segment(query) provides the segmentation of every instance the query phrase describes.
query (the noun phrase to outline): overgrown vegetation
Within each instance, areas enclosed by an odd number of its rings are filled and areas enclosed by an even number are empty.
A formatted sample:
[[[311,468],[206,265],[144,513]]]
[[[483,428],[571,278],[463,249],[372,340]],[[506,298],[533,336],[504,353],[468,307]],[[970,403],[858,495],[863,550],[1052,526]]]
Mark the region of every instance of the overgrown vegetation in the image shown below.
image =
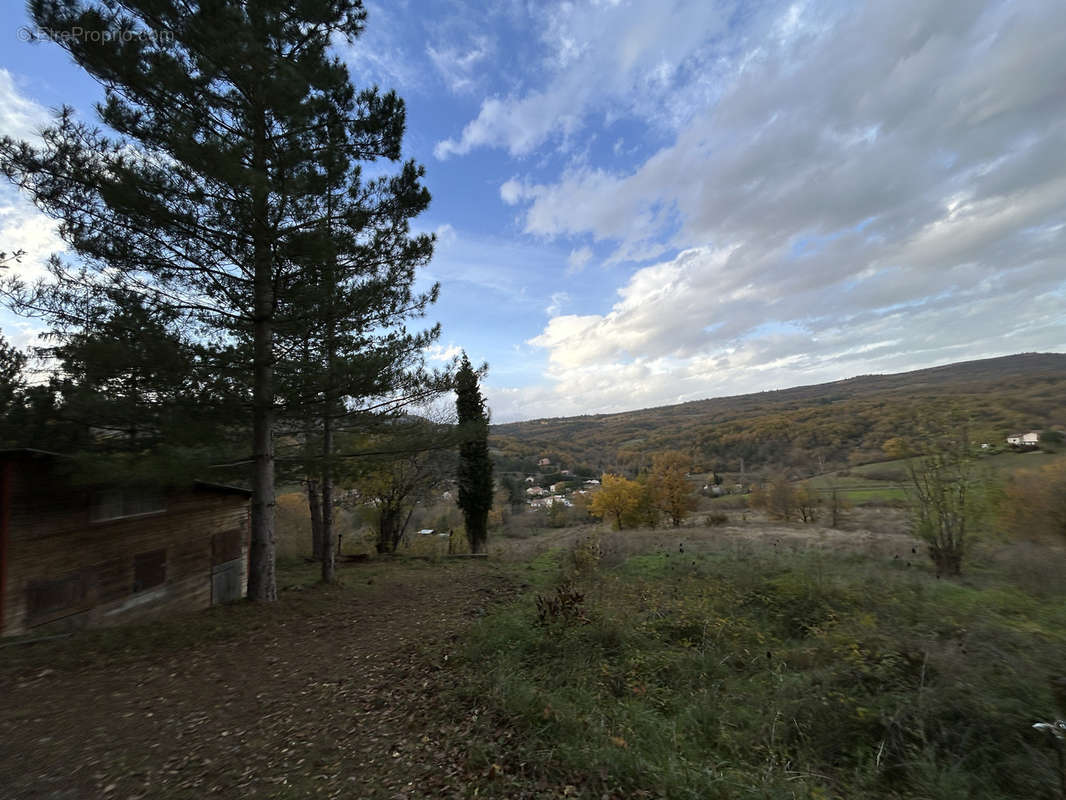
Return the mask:
[[[698,555],[660,553],[633,557],[618,569],[587,572],[575,587],[571,568],[558,595],[548,586],[542,597],[560,598],[581,595],[581,624],[539,625],[531,597],[494,613],[479,624],[466,651],[463,689],[492,710],[498,723],[517,726],[515,762],[535,765],[543,779],[570,784],[573,795],[690,798],[1057,798],[1058,782],[1053,744],[1031,725],[1057,713],[1046,675],[1059,672],[1066,635],[1066,588],[1061,554],[1043,553],[1042,558],[1058,559],[1048,572],[1058,579],[1036,583],[1011,579],[1009,565],[987,560],[967,583],[937,581],[924,569],[860,555],[819,552],[789,554],[746,548]]]

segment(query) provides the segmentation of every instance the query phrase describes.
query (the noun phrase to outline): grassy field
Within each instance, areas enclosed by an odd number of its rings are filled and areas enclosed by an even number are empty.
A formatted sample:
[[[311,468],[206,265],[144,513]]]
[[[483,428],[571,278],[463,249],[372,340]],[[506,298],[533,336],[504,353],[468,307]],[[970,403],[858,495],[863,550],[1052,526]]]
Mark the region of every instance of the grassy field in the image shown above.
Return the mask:
[[[817,476],[802,482],[826,494],[835,487],[848,502],[854,505],[884,503],[900,503],[906,499],[906,472],[907,462],[903,460],[893,460],[862,465],[843,471]],[[1066,459],[1066,453],[1051,453],[1040,451],[1023,452],[1005,451],[980,458],[980,468],[992,483],[1001,483],[1018,471],[1035,469]]]
[[[537,767],[547,779],[571,781],[574,796],[701,798],[1057,798],[1054,747],[1031,724],[1057,715],[1046,676],[1061,673],[1066,645],[1066,565],[1061,551],[1015,547],[984,551],[961,581],[937,581],[919,554],[896,558],[830,548],[788,550],[767,539],[693,551],[664,550],[628,557],[614,566],[590,564],[582,550],[553,550],[529,564],[526,577],[546,598],[573,579],[583,600],[570,611],[539,619],[534,593],[486,617],[474,630],[464,651],[466,670],[460,692],[491,709],[495,723],[515,727],[512,760]]]

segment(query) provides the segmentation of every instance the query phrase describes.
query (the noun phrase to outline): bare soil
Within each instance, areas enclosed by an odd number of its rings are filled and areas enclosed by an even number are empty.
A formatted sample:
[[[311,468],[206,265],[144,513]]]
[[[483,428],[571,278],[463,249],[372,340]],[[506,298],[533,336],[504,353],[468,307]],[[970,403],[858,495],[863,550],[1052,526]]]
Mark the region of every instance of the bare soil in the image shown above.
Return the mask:
[[[448,653],[462,628],[494,601],[513,595],[515,583],[489,563],[433,565],[347,565],[342,568],[343,587],[290,588],[275,605],[240,604],[145,627],[81,633],[69,639],[2,647],[0,660],[0,798],[297,797],[413,798],[470,796],[485,774],[468,756],[465,735],[472,723],[463,712],[437,701],[448,680]]]

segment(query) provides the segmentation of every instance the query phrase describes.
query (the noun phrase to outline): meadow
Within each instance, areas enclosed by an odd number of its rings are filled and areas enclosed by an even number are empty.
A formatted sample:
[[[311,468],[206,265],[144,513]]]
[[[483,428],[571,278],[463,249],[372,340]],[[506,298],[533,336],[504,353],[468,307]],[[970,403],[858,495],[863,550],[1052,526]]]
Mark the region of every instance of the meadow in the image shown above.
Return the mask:
[[[962,580],[936,580],[917,542],[889,533],[846,534],[753,522],[754,527],[633,533],[585,531],[568,545],[547,550],[523,568],[533,590],[481,620],[468,637],[459,696],[490,707],[495,723],[515,727],[508,758],[550,782],[572,787],[574,796],[701,798],[1058,798],[1060,779],[1053,740],[1031,725],[1066,714],[1054,701],[1048,676],[1061,674],[1066,641],[1066,560],[1062,550],[1044,545],[988,543],[977,552]]]

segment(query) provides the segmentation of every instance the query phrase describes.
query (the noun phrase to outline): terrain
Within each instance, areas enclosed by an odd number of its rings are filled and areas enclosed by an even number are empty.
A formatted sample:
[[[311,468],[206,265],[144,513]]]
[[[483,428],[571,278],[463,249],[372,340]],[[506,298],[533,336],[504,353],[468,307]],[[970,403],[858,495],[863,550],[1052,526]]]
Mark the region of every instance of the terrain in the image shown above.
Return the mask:
[[[416,564],[345,565],[338,586],[315,586],[315,569],[290,565],[281,571],[282,598],[274,605],[237,604],[158,623],[78,634],[75,638],[4,646],[0,653],[0,795],[7,798],[208,797],[461,797],[470,782],[462,720],[442,715],[437,699],[455,638],[486,605],[515,591],[511,580],[496,569],[479,564],[428,567]]]
[[[1001,446],[1011,432],[1066,425],[1066,354],[1029,353],[974,361],[891,375],[868,375],[830,383],[705,400],[623,413],[537,420],[492,426],[491,443],[500,470],[533,471],[540,457],[594,475],[608,470],[632,474],[648,466],[651,452],[678,449],[694,455],[700,471],[740,472],[785,467],[811,474],[838,467],[884,460],[883,445],[888,440],[914,428],[924,417],[951,409],[970,420],[973,438]]]
[[[487,561],[393,558],[341,563],[337,585],[317,585],[313,566],[291,560],[280,565],[281,600],[271,606],[243,603],[164,621],[34,642],[5,642],[0,654],[0,796],[17,798],[351,797],[392,799],[440,797],[553,798],[961,798],[1055,797],[1054,748],[1031,725],[1057,713],[1046,677],[1060,669],[1066,623],[1066,556],[1058,545],[984,540],[960,580],[939,581],[906,529],[902,509],[870,508],[850,511],[840,530],[771,521],[753,511],[732,513],[724,525],[609,532],[598,524],[496,535]],[[544,598],[571,596],[571,611],[544,613]]]

